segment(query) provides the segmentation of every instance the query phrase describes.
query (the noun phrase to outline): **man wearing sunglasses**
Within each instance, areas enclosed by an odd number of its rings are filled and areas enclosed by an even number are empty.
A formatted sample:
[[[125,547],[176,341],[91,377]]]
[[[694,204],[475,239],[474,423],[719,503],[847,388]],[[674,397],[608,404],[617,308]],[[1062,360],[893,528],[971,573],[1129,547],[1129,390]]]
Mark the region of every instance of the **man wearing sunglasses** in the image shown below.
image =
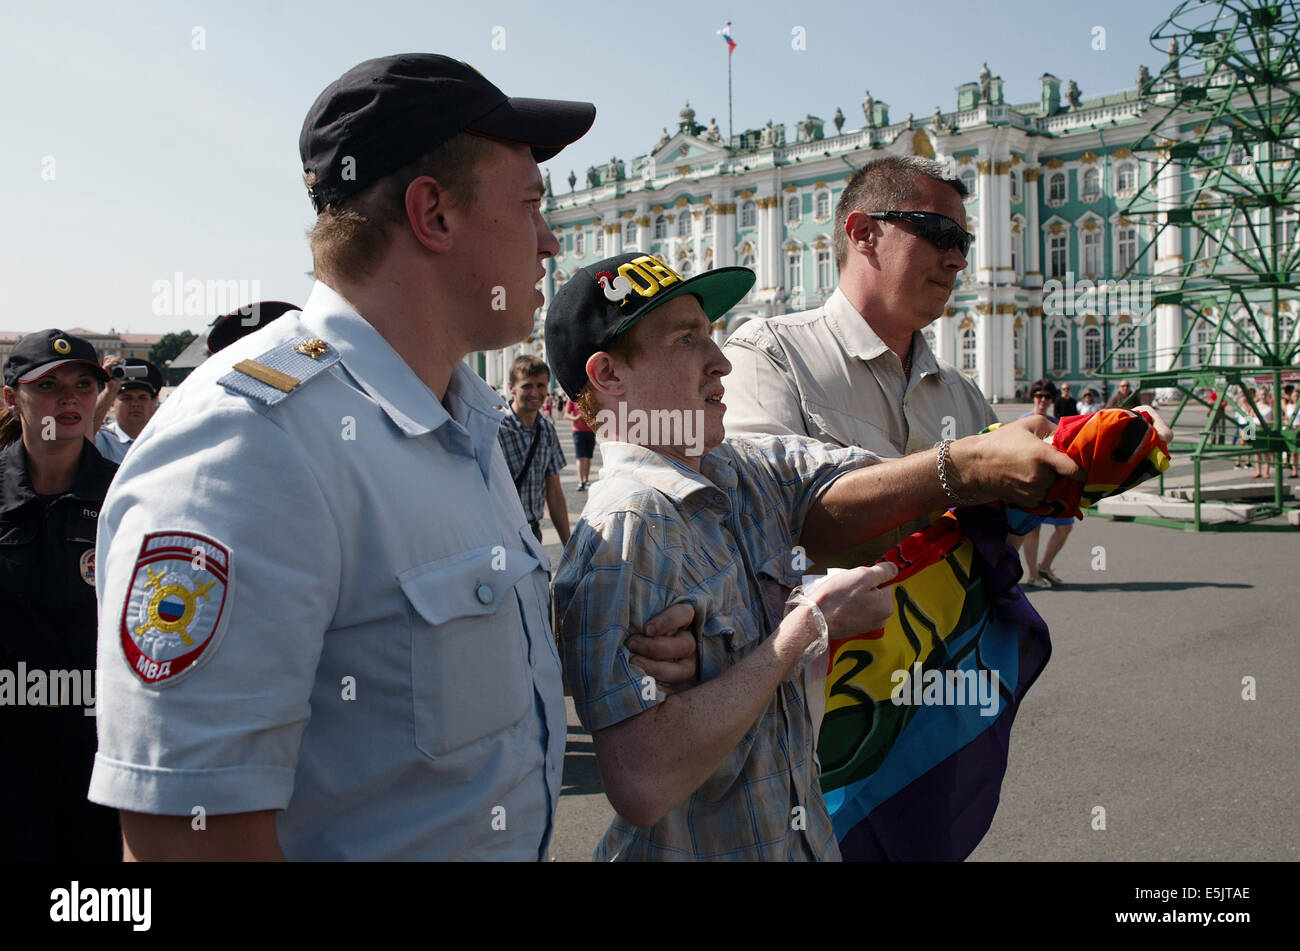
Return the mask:
[[[749,323],[730,337],[723,350],[733,368],[726,380],[728,400],[727,436],[807,435],[835,445],[863,447],[886,459],[931,449],[942,440],[971,436],[997,419],[977,385],[956,367],[935,357],[921,331],[942,314],[971,245],[963,202],[968,190],[939,163],[908,156],[892,156],[867,164],[852,177],[837,205],[834,240],[840,278],[837,290],[818,309]],[[870,564],[901,539],[924,526],[927,520],[918,518],[832,559],[813,553],[818,568]],[[916,813],[914,829],[945,820],[948,810],[938,802],[932,815]],[[929,859],[917,834],[917,854],[894,853],[896,859]],[[936,748],[943,748],[946,738],[936,736]]]
[[[729,407],[727,433],[732,436],[804,434],[840,446],[859,446],[887,458],[931,448],[944,438],[959,438],[976,433],[997,419],[977,385],[956,367],[935,357],[920,331],[941,315],[971,246],[963,202],[968,190],[939,163],[909,156],[891,156],[867,164],[851,178],[836,210],[834,242],[840,277],[838,287],[820,308],[748,323],[727,340],[724,350],[734,369],[727,379]],[[914,521],[834,562],[845,565],[867,563],[921,526]]]

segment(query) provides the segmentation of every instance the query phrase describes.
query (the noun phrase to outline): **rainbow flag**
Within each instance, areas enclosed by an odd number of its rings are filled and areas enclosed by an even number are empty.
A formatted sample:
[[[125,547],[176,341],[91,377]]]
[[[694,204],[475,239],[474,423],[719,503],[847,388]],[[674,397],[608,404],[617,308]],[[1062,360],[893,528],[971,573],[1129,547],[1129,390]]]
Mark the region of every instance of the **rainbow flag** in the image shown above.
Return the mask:
[[[1088,471],[1087,483],[1059,479],[1043,505],[1028,513],[998,505],[962,507],[947,512],[883,556],[901,569],[894,583],[897,608],[884,629],[831,641],[827,658],[826,708],[819,739],[822,786],[845,861],[952,861],[966,859],[987,832],[997,807],[1009,749],[1009,735],[1019,704],[1051,658],[1048,627],[1019,589],[1020,556],[1007,542],[1007,533],[1030,531],[1043,515],[1079,515],[1079,508],[1152,477],[1169,466],[1168,449],[1144,414],[1108,409],[1092,415],[1063,419],[1051,441]]]

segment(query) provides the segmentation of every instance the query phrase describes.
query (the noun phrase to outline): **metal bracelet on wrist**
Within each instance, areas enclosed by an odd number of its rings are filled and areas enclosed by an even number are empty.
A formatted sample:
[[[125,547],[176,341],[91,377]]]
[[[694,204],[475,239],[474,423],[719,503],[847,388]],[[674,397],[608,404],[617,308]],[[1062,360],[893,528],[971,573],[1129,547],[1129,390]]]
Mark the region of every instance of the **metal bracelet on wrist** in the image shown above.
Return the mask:
[[[968,500],[964,498],[953,489],[948,477],[948,469],[950,462],[949,449],[952,439],[942,439],[939,445],[937,460],[937,470],[940,483],[948,498],[954,505],[959,506],[973,504]]]

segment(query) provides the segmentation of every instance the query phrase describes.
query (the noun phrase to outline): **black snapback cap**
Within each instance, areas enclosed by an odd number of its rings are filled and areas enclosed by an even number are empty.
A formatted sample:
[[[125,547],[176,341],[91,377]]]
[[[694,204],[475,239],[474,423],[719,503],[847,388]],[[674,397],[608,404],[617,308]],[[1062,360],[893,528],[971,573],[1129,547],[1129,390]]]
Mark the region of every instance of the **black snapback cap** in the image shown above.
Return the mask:
[[[288,312],[301,310],[297,305],[280,301],[266,301],[251,304],[216,319],[211,327],[207,339],[207,347],[210,355],[218,352],[239,339],[252,333]]]
[[[128,357],[123,360],[124,367],[144,367],[147,374],[143,377],[129,377],[122,380],[119,392],[134,389],[143,389],[156,396],[160,391],[163,385],[162,374],[158,367],[149,361],[141,358]]]
[[[318,213],[327,205],[355,193],[463,131],[531,147],[536,162],[545,161],[587,132],[595,118],[595,107],[592,103],[508,97],[470,65],[439,54],[409,53],[368,60],[347,71],[320,94],[308,112],[301,131],[299,145],[304,174],[315,173],[316,183],[307,190]]]
[[[695,294],[710,321],[723,316],[747,294],[755,282],[756,274],[746,267],[726,267],[708,271],[688,279],[649,254],[638,251],[612,257],[580,269],[557,292],[548,309],[544,329],[547,360],[566,393],[575,400],[587,381],[586,361],[592,354],[605,350],[613,339],[655,308],[683,294]]]
[[[3,372],[4,385],[12,387],[20,382],[25,383],[34,382],[60,366],[71,363],[86,364],[103,383],[109,381],[109,375],[101,366],[95,349],[87,340],[57,329],[48,329],[27,334],[16,343],[4,363]]]

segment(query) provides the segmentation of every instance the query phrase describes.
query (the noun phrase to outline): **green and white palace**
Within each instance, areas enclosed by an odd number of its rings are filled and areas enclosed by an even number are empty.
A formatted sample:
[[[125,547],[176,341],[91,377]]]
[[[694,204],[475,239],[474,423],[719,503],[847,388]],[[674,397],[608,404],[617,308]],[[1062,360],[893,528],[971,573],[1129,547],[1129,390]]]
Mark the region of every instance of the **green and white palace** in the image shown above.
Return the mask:
[[[1133,89],[1092,99],[1050,74],[1042,75],[1040,100],[1019,105],[1005,102],[1000,79],[984,67],[976,79],[957,88],[956,110],[896,121],[887,103],[865,96],[854,130],[839,107],[829,122],[810,114],[790,127],[773,123],[735,135],[729,149],[714,120],[705,127],[687,104],[672,133],[665,130],[649,152],[627,160],[616,158],[552,189],[542,207],[561,245],[543,283],[547,304],[572,272],[603,257],[629,250],[648,251],[687,276],[715,267],[741,264],[757,271],[756,288],[715,329],[719,342],[746,321],[819,306],[838,282],[832,244],[834,208],[850,175],[873,157],[914,154],[943,161],[969,187],[968,227],[977,237],[945,313],[924,331],[935,353],[971,376],[991,401],[1011,400],[1043,374],[1076,385],[1098,383],[1093,373],[1107,355],[1116,371],[1154,369],[1161,353],[1174,353],[1183,337],[1184,312],[1178,305],[1152,306],[1151,289],[1161,274],[1181,274],[1185,260],[1202,252],[1189,229],[1167,228],[1157,237],[1148,222],[1127,219],[1121,211],[1140,188],[1173,199],[1186,191],[1188,173],[1169,165],[1154,183],[1152,154],[1131,151],[1163,113],[1161,87],[1142,66]],[[508,349],[466,358],[491,385],[502,388],[511,359],[521,352],[541,353],[543,306],[532,339]],[[1089,300],[1085,282],[1117,280],[1123,292]],[[1285,240],[1296,240],[1295,209],[1290,210]],[[1202,359],[1235,362],[1237,354],[1204,354]]]

